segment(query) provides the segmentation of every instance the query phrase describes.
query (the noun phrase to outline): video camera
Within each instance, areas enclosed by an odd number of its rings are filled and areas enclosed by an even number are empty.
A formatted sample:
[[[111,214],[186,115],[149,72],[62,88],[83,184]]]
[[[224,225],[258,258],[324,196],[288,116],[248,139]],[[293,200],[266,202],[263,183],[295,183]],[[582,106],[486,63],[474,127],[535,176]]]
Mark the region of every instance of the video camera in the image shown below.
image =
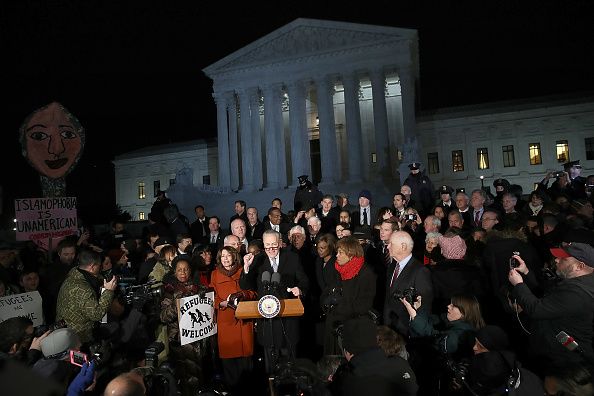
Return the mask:
[[[159,298],[163,295],[163,286],[162,282],[154,281],[155,280],[139,285],[133,285],[124,288],[122,296],[124,303],[139,309],[143,307],[145,303],[151,300]]]
[[[416,221],[417,219],[417,215],[413,213],[414,214],[406,214],[404,215],[404,219],[407,221]]]
[[[279,395],[295,396],[300,395],[312,395],[315,383],[315,378],[306,371],[294,366],[294,363],[288,362],[283,364],[279,364],[276,369],[273,382],[274,394]]]
[[[322,304],[322,309],[324,314],[328,314],[335,306],[339,304],[343,297],[342,292],[342,286],[337,286],[332,288],[329,293],[324,297]]]
[[[558,171],[553,173],[552,172],[552,176],[556,178],[564,177],[565,173],[564,171]]]
[[[419,294],[415,287],[411,286],[401,291],[396,289],[392,295],[392,299],[395,301],[399,302],[401,298],[403,298],[412,305],[416,300],[419,295]]]
[[[56,322],[52,324],[43,324],[38,326],[34,328],[33,337],[37,338],[42,336],[42,335],[48,331],[53,331],[58,329],[67,327],[67,325],[64,319],[61,320]]]

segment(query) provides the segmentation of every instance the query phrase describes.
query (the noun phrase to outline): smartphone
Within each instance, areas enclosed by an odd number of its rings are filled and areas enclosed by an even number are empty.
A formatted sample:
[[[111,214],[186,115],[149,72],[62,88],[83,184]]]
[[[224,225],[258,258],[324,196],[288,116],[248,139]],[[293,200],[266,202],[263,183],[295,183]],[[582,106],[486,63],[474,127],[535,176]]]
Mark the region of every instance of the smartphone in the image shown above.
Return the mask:
[[[82,367],[84,363],[88,363],[88,358],[86,354],[82,352],[73,350],[70,350],[70,363],[77,366]]]
[[[515,268],[519,267],[520,263],[519,262],[516,258],[512,256],[509,260],[509,265],[510,269],[515,269]],[[519,252],[513,251],[515,252],[511,252],[516,256],[519,256]]]

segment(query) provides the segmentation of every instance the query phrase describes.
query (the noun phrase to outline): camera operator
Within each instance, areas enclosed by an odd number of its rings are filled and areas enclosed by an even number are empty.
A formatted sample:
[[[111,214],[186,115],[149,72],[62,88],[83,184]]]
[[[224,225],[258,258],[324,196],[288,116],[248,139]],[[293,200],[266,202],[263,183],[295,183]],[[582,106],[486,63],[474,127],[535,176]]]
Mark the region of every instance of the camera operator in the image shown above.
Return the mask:
[[[33,322],[29,319],[21,317],[8,318],[0,324],[0,362],[9,359],[15,359],[21,361],[27,365],[31,366],[42,357],[41,348],[41,342],[50,334],[49,330],[39,337],[34,337],[34,333]]]
[[[64,319],[69,327],[77,333],[83,343],[91,342],[93,338],[93,329],[96,325],[107,312],[112,302],[117,284],[117,280],[114,276],[109,283],[100,276],[102,263],[98,253],[88,250],[83,250],[79,255],[79,266],[71,269],[58,294],[56,320]],[[103,286],[104,292],[100,291]]]
[[[326,317],[324,343],[324,355],[339,353],[341,349],[335,333],[336,325],[352,317],[366,315],[372,307],[376,285],[376,277],[372,269],[365,262],[363,248],[355,237],[351,236],[339,240],[336,245],[337,249],[335,268],[341,278],[327,287],[322,296],[322,301],[326,306],[330,299],[334,304],[329,310]],[[340,292],[340,296],[335,295]]]
[[[530,340],[534,356],[543,366],[543,374],[546,375],[556,368],[575,363],[594,362],[594,355],[592,348],[593,330],[592,326],[594,305],[594,249],[589,245],[580,243],[570,243],[558,248],[551,249],[551,253],[556,257],[556,273],[562,280],[546,294],[542,299],[536,298],[525,282],[519,268],[514,268],[509,271],[508,278],[513,287],[512,295],[516,302],[523,310],[524,314],[532,320]],[[579,346],[581,353],[570,348],[556,339],[561,332],[565,332],[574,339]],[[514,256],[522,266],[524,261],[518,256]]]

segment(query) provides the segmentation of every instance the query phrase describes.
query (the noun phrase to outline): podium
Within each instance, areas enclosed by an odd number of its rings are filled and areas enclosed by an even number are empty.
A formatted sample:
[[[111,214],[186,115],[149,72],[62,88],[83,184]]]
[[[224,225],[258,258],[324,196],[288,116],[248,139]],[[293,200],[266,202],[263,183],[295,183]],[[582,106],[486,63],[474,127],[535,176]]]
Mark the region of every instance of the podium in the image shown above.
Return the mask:
[[[304,308],[302,302],[298,297],[293,299],[286,299],[280,300],[281,306],[280,311],[276,317],[293,317],[302,316],[304,313]],[[258,309],[258,300],[254,301],[240,301],[235,312],[235,317],[238,319],[255,319],[262,318]]]

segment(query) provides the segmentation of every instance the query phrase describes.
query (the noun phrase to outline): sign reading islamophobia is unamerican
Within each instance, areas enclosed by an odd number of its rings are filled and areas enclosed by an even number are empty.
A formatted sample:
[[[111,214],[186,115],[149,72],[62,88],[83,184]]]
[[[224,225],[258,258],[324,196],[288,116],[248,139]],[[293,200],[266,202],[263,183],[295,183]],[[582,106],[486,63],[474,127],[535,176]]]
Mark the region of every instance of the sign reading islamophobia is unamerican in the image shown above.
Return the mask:
[[[50,239],[58,240],[66,236],[74,234],[77,229],[77,211],[76,207],[77,203],[76,197],[57,197],[53,198],[28,198],[15,200],[16,238],[19,241],[31,240],[43,246],[43,241]]]
[[[202,296],[196,295],[182,298],[177,300],[179,325],[181,345],[188,344],[210,336],[217,333],[217,326],[214,305],[214,292],[209,292]]]

